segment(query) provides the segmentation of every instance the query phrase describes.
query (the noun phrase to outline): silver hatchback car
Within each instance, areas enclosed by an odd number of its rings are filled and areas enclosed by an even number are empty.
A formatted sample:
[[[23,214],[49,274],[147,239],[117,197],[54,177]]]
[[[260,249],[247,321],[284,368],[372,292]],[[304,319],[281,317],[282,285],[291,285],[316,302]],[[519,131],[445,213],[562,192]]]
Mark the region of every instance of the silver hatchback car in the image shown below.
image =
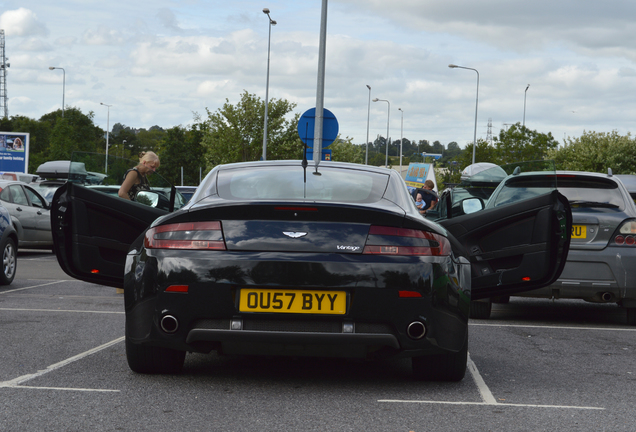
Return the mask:
[[[606,303],[616,303],[627,310],[627,321],[629,325],[636,325],[636,204],[620,178],[611,174],[567,171],[557,171],[555,180],[554,173],[538,172],[528,172],[509,176],[500,183],[486,203],[486,208],[498,207],[539,194],[556,186],[560,193],[567,197],[571,207],[573,218],[570,249],[565,267],[559,279],[550,286],[516,295],[527,297],[582,299],[589,302]]]

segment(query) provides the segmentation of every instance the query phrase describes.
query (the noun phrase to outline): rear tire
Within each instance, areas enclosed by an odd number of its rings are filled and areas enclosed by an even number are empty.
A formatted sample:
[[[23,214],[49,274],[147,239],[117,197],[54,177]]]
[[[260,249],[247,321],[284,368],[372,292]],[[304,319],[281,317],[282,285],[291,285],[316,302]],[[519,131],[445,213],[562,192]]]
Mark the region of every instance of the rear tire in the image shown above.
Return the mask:
[[[15,242],[11,238],[7,238],[6,241],[2,247],[2,272],[0,272],[0,285],[7,285],[11,284],[14,279],[16,274],[17,264],[17,250],[15,246]]]
[[[489,319],[491,314],[492,304],[490,298],[486,301],[470,301],[470,318],[477,319]]]
[[[467,366],[468,342],[467,335],[463,347],[460,351],[455,353],[449,352],[441,354],[416,357],[412,357],[412,367],[413,377],[418,380],[429,381],[437,381],[456,382],[460,381],[464,378]]]
[[[126,356],[130,369],[137,373],[150,374],[176,374],[180,372],[183,366],[186,352],[167,348],[143,345],[138,345],[131,342],[126,337]]]

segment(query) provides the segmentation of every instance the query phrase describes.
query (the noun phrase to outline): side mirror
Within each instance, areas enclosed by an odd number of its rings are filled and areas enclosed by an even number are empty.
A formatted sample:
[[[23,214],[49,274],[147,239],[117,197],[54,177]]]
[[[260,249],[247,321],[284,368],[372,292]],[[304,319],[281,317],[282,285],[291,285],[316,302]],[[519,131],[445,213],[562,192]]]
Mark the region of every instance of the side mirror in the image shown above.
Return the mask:
[[[464,214],[469,214],[474,213],[480,211],[484,209],[484,204],[482,200],[478,198],[469,198],[462,201],[461,204]]]
[[[152,207],[157,208],[166,208],[169,204],[167,199],[161,194],[157,192],[153,191],[139,191],[135,197],[135,201],[142,204]]]

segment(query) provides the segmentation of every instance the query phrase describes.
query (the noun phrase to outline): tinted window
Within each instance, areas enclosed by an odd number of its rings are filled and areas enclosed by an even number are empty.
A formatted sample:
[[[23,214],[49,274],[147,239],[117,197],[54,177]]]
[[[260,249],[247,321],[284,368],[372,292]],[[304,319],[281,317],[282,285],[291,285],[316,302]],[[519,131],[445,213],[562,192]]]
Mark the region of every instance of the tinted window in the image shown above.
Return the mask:
[[[535,176],[526,176],[512,177],[507,180],[504,187],[500,191],[494,198],[494,205],[495,207],[528,199],[550,192],[556,188],[556,184],[554,176],[539,175]]]
[[[560,175],[558,178],[558,189],[562,194],[566,196],[572,205],[572,211],[591,208],[592,209],[606,208],[623,211],[625,207],[625,202],[616,182],[608,179],[587,177],[569,177]]]
[[[308,168],[306,174],[306,183],[304,179],[304,171],[301,167],[277,166],[275,167],[258,167],[246,169],[233,169],[220,171],[218,177],[218,188],[220,197],[228,199],[264,200],[304,200],[351,202],[364,203],[380,201],[387,186],[389,175],[365,171],[336,169],[324,167],[319,169],[319,175],[315,174],[313,169]]]

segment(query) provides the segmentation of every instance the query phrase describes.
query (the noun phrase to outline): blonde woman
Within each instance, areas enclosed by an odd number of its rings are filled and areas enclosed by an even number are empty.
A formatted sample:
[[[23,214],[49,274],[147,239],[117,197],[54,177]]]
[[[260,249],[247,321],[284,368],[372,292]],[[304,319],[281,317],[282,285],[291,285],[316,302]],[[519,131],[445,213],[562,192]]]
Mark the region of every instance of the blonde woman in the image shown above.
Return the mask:
[[[153,151],[148,151],[139,153],[139,164],[135,167],[126,171],[123,182],[118,193],[119,197],[130,200],[134,200],[138,192],[142,190],[149,190],[150,188],[148,180],[146,176],[147,174],[155,171],[160,165],[159,157]]]

